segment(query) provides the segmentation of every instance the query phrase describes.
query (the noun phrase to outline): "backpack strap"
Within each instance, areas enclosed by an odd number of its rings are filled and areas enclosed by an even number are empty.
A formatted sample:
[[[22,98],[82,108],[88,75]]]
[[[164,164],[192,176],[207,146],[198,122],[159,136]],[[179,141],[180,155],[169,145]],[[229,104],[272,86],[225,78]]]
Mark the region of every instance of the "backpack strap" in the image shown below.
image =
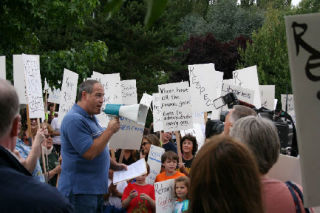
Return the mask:
[[[290,181],[286,181],[288,182],[285,182],[294,200],[295,205],[296,209],[296,212],[299,213],[301,212],[301,209],[298,197],[297,197],[295,192],[297,192],[302,202],[302,205],[303,203],[304,205],[303,194],[299,188],[300,187],[298,187],[293,183]],[[310,213],[309,209],[308,208],[304,208],[306,213]]]

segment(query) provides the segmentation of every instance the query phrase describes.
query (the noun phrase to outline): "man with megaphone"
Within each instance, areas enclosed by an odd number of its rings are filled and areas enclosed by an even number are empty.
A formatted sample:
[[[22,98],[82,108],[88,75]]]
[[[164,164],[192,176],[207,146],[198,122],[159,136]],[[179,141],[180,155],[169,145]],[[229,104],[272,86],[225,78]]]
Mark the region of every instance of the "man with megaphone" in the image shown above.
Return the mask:
[[[79,85],[77,97],[78,101],[66,115],[63,120],[61,126],[62,166],[62,170],[58,185],[58,189],[68,198],[73,205],[75,212],[102,212],[103,204],[103,194],[107,193],[108,187],[108,171],[110,166],[114,170],[121,170],[126,169],[126,165],[118,163],[110,158],[109,152],[107,144],[113,134],[117,132],[121,126],[118,118],[111,120],[106,129],[102,128],[98,123],[95,115],[100,113],[104,97],[104,90],[102,85],[96,80],[87,80]]]

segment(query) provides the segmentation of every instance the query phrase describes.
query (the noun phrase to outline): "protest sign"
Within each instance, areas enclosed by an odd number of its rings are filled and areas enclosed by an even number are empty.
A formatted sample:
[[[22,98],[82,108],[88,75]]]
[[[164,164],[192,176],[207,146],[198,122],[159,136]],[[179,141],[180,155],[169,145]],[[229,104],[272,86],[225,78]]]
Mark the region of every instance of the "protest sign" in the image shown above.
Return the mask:
[[[29,107],[29,117],[32,118],[42,118],[43,122],[45,117],[44,111],[44,107],[42,91],[42,86],[40,73],[40,69],[39,56],[29,55],[27,55],[23,54],[22,57],[26,87],[27,102]]]
[[[6,79],[6,60],[5,56],[0,56],[0,78],[7,80]]]
[[[123,104],[121,92],[121,86],[120,75],[119,73],[116,73],[112,74],[105,74],[102,80],[102,83],[104,87],[105,91],[105,104]]]
[[[48,103],[49,102],[59,104],[60,102],[61,90],[59,89],[53,88],[53,90],[49,89]]]
[[[189,87],[188,82],[183,82],[179,83],[173,83],[169,84],[159,85],[159,91],[161,95],[161,105],[162,111],[163,125],[164,131],[174,131],[188,129],[192,128],[192,109],[190,95],[190,91]]]
[[[163,121],[162,114],[161,99],[161,95],[158,93],[154,93],[153,96],[153,103],[152,101],[153,107],[153,127],[155,132],[163,130]]]
[[[294,98],[293,94],[281,94],[281,98],[282,110],[285,111],[291,116],[294,121],[295,123],[296,121],[296,117],[294,105]]]
[[[153,96],[150,95],[146,93],[144,93],[140,101],[140,104],[142,104],[148,107],[149,108],[151,104],[151,103],[153,100]]]
[[[155,191],[156,213],[172,213],[174,209],[175,199],[174,179],[170,179],[165,181],[155,183],[154,185]]]
[[[154,184],[155,179],[158,174],[160,173],[161,169],[161,164],[162,166],[161,159],[162,154],[166,151],[162,148],[157,146],[151,145],[148,156],[148,161],[147,159],[148,164],[150,167],[150,172],[148,176],[147,177],[146,182],[149,184]]]
[[[278,100],[279,99],[274,99],[274,109],[275,111],[277,106]]]
[[[192,114],[193,120],[193,124],[197,123],[200,124],[204,124],[205,122],[204,116],[204,112],[193,112],[193,116]]]
[[[261,107],[264,107],[270,110],[273,110],[274,108],[275,89],[275,85],[260,85],[260,89],[261,103]]]
[[[19,99],[19,103],[22,104],[27,104],[26,92],[25,87],[25,79],[23,62],[22,55],[13,55],[13,72],[14,82],[14,86],[17,92]],[[40,56],[35,56],[38,57]]]
[[[143,158],[127,166],[127,170],[115,171],[114,170],[113,177],[113,183],[115,184],[124,181],[132,179],[145,174],[147,173],[147,169],[145,159]]]
[[[122,104],[129,105],[133,104],[137,104],[137,95],[136,80],[122,80],[121,83],[121,88],[122,100]]]
[[[217,97],[217,88],[218,82],[216,78],[216,72],[214,68],[214,64],[208,64],[206,67],[202,64],[198,65],[197,64],[193,65],[188,65],[190,85],[190,92],[192,104],[192,108],[193,112],[203,112],[212,111],[213,107],[213,102]]]
[[[245,88],[238,86],[225,83],[224,83],[222,87],[221,95],[223,96],[231,92],[235,94],[239,100],[243,101],[247,103],[252,104],[254,103],[254,97],[255,93],[253,90]]]
[[[64,69],[63,79],[60,98],[59,104],[60,102],[58,121],[58,122],[60,126],[63,119],[66,114],[72,107],[75,103],[77,90],[78,78],[78,74],[71,71],[67,69]]]
[[[257,71],[257,67],[256,66],[252,66],[239,70],[233,71],[233,75],[232,84],[245,88],[249,89],[254,90],[254,99],[253,104],[256,108],[260,108],[261,106],[261,102],[259,84]]]
[[[185,130],[181,130],[180,133],[182,138],[183,137],[188,134],[189,134],[196,137],[197,142],[198,146],[198,151],[204,143],[205,141],[205,124],[194,123],[192,129]]]
[[[109,142],[109,147],[113,149],[124,149],[139,150],[141,145],[141,142],[144,130],[144,126],[128,119],[126,118],[120,117],[120,127],[119,131],[112,136]]]
[[[290,69],[294,99],[294,106],[296,118],[297,135],[302,175],[302,181],[304,196],[305,206],[309,207],[320,205],[320,196],[319,192],[320,184],[320,167],[319,156],[320,144],[315,142],[320,139],[320,132],[318,128],[320,121],[320,65],[319,61],[320,57],[320,44],[319,40],[320,34],[319,22],[320,18],[320,14],[310,14],[285,17],[286,30]]]

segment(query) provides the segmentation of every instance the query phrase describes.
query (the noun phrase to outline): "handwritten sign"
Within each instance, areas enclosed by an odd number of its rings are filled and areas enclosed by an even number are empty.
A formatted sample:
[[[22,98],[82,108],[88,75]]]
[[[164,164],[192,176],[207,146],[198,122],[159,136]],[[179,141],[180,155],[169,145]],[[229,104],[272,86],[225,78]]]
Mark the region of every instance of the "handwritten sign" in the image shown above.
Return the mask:
[[[164,131],[174,131],[188,129],[192,128],[192,109],[190,95],[190,90],[188,82],[182,82],[180,83],[174,83],[162,85],[158,86],[161,96],[161,100],[162,114]]]
[[[254,90],[254,99],[253,104],[256,108],[260,108],[261,106],[261,102],[259,84],[257,71],[257,67],[255,66],[251,66],[253,67],[248,67],[243,69],[234,71],[233,74],[233,84],[241,87],[246,88],[253,90]]]
[[[119,73],[115,73],[113,74],[105,74],[103,79],[102,82],[103,85],[106,92],[105,93],[105,104],[123,104],[121,92],[121,86],[120,75]]]
[[[140,104],[142,104],[148,107],[149,108],[151,104],[151,103],[153,100],[153,96],[150,95],[146,93],[144,93],[140,101]]]
[[[42,92],[42,86],[40,73],[40,69],[39,56],[27,55],[23,54],[22,56],[23,62],[24,72],[26,87],[26,91],[29,109],[29,117],[32,118],[42,118],[43,121],[45,116],[44,113],[44,106]]]
[[[154,186],[155,190],[156,208],[156,212],[159,213],[172,213],[174,209],[175,198],[174,187],[174,179],[170,179],[165,181],[155,183]]]
[[[266,108],[270,110],[273,110],[274,108],[275,89],[275,85],[260,85],[260,92],[261,102],[261,106]]]
[[[118,171],[114,171],[113,176],[113,182],[114,184],[120,182],[132,179],[145,174],[147,173],[147,169],[145,159],[143,158],[127,166],[127,170]]]
[[[222,87],[222,91],[221,94],[223,96],[231,92],[235,94],[239,100],[246,102],[250,104],[253,104],[254,100],[254,96],[255,94],[253,90],[245,88],[238,86],[225,83],[224,83]]]
[[[118,132],[114,134],[110,140],[109,145],[110,148],[115,149],[124,149],[139,150],[141,145],[141,142],[144,130],[144,126],[135,122],[132,121],[126,118],[120,117],[120,128]]]
[[[281,99],[282,109],[283,111],[287,111],[288,114],[292,117],[294,121],[296,121],[296,117],[294,105],[294,98],[293,94],[281,94]]]
[[[60,126],[63,119],[67,112],[71,109],[75,102],[76,98],[77,88],[78,78],[78,74],[71,71],[67,69],[64,69],[63,79],[61,92],[60,99],[59,115],[58,120]]]
[[[194,123],[193,126],[193,128],[188,130],[184,130],[180,131],[182,137],[188,134],[195,136],[198,144],[198,151],[204,143],[205,139],[205,124]]]
[[[122,81],[121,82],[121,89],[122,99],[122,103],[126,105],[137,104],[137,95],[136,80],[124,80]]]
[[[14,86],[18,94],[20,104],[27,104],[26,92],[25,85],[25,79],[23,62],[22,55],[13,55],[13,72],[14,82]],[[38,57],[40,56],[35,56]]]
[[[60,102],[61,94],[61,90],[59,89],[53,88],[53,90],[49,89],[48,103],[49,102],[59,104]]]
[[[310,14],[295,16],[289,16],[285,18],[290,69],[292,84],[294,99],[294,104],[296,119],[297,135],[302,173],[302,179],[305,205],[308,207],[315,206],[319,206],[320,202],[320,196],[319,192],[320,184],[320,167],[319,156],[320,144],[315,142],[320,139],[320,132],[318,127],[320,122],[320,115],[319,111],[320,107],[320,44],[319,40],[320,34],[319,22],[320,18],[320,13],[315,14]]]
[[[161,162],[161,158],[162,154],[166,151],[162,148],[157,146],[151,145],[148,156],[148,161],[147,159],[148,164],[150,167],[150,172],[148,176],[147,177],[146,182],[149,184],[154,184],[155,179],[156,177],[160,172],[162,163]]]
[[[153,103],[152,101],[153,107],[153,123],[154,131],[159,131],[163,130],[163,121],[162,114],[161,99],[161,95],[158,93],[154,93],[153,96]]]
[[[189,72],[190,88],[191,100],[193,104],[192,105],[193,112],[204,112],[211,111],[213,107],[213,102],[217,97],[217,85],[218,83],[216,79],[215,70],[213,64],[208,64],[208,67],[201,64],[199,65],[188,65]]]
[[[6,60],[5,56],[0,56],[0,78],[7,80],[6,79],[6,62],[5,58]]]

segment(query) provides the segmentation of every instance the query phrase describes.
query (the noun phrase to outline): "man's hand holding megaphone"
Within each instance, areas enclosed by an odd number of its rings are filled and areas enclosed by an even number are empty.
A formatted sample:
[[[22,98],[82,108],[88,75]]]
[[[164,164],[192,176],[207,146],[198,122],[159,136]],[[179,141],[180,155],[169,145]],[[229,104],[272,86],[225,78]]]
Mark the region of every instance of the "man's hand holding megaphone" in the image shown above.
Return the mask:
[[[109,121],[107,129],[109,129],[112,133],[113,134],[117,132],[120,128],[120,124],[119,117],[115,117],[115,118]]]

